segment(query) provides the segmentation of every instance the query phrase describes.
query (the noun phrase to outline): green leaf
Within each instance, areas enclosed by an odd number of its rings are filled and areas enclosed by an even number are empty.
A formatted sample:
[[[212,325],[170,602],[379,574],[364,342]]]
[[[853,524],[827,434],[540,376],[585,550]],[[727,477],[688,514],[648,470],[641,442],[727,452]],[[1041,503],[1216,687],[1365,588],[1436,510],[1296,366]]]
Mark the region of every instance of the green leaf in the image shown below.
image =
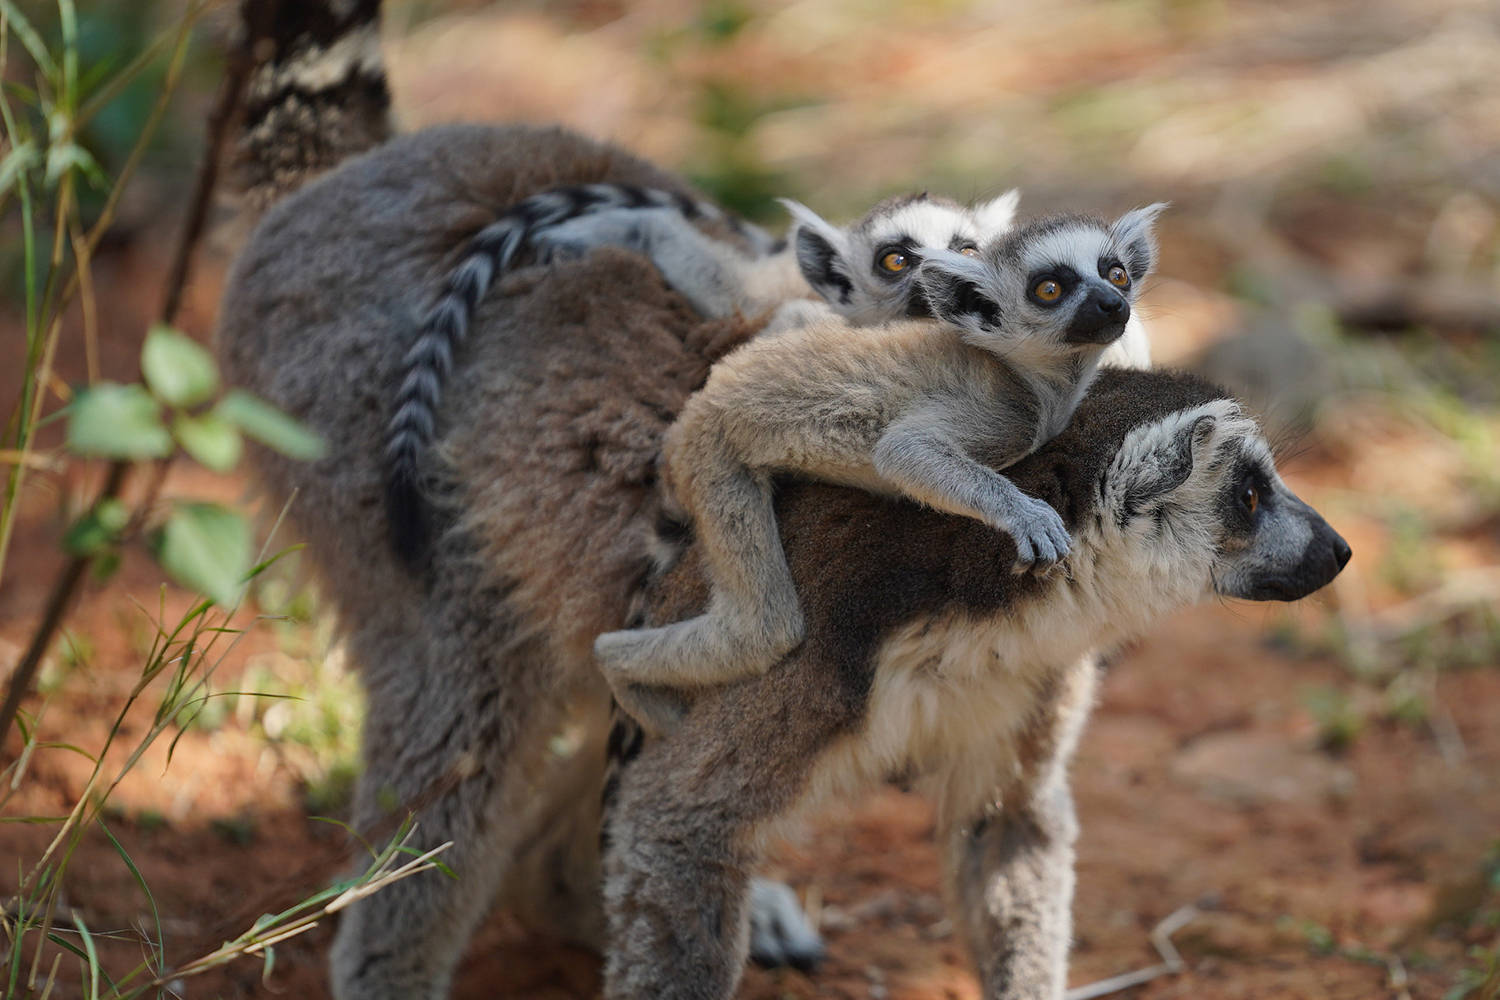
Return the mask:
[[[88,996],[89,1000],[98,1000],[98,983],[100,968],[96,947],[92,936],[78,912],[74,911],[72,915],[72,919],[82,938],[87,956],[87,964],[89,975],[89,989]]]
[[[44,75],[51,77],[56,75],[57,69],[49,51],[39,35],[11,0],[0,0],[0,8],[3,8],[7,17],[10,31],[14,32]]]
[[[68,410],[67,445],[75,454],[120,459],[163,458],[173,451],[172,439],[162,422],[158,404],[142,386],[134,384],[101,383],[79,394]]]
[[[27,140],[15,145],[0,163],[0,196],[10,190],[24,171],[31,167],[38,159],[37,149],[33,141]]]
[[[274,450],[294,459],[311,460],[322,457],[327,449],[322,439],[300,422],[268,403],[248,393],[238,390],[231,390],[213,411],[237,426],[246,434]]]
[[[218,472],[228,472],[238,463],[243,447],[241,436],[235,426],[213,412],[199,416],[183,413],[178,414],[173,424],[173,432],[178,441],[191,456],[206,467]]]
[[[122,563],[122,558],[120,552],[114,548],[97,554],[93,559],[91,567],[91,575],[95,582],[100,583],[108,582],[118,571]]]
[[[243,518],[219,505],[210,503],[180,503],[175,506],[164,527],[157,544],[157,558],[169,575],[179,582],[200,592],[222,606],[233,606],[252,557],[250,528]]]
[[[142,874],[123,846],[104,822],[102,818],[96,816],[96,822],[124,863],[150,904],[153,919],[156,929],[156,939],[146,938],[146,943],[150,945],[156,956],[157,967],[161,967],[165,962],[163,947],[164,937],[158,907],[149,887]]]
[[[185,335],[158,323],[148,332],[142,352],[141,367],[147,384],[157,397],[172,406],[189,407],[206,402],[218,388],[219,380],[216,362],[208,351]]]
[[[45,181],[49,188],[55,186],[65,173],[76,169],[83,173],[96,188],[108,188],[108,182],[97,162],[88,151],[74,143],[65,143],[51,146],[47,151]]]
[[[129,511],[119,499],[105,499],[81,517],[68,530],[63,537],[63,547],[69,554],[77,556],[93,556],[115,543],[121,530],[125,527],[129,519]]]

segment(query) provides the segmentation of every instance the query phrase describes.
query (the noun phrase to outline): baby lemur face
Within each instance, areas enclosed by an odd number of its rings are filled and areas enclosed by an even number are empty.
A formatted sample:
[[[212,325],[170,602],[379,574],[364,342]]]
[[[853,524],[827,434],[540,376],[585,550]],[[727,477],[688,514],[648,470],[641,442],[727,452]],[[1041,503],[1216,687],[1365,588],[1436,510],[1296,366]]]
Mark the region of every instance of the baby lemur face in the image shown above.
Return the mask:
[[[983,246],[1011,227],[1019,195],[1013,190],[991,201],[967,207],[950,200],[922,194],[889,199],[876,205],[860,220],[844,229],[836,228],[799,203],[782,200],[797,222],[790,238],[801,271],[811,287],[854,326],[887,322],[898,316],[930,317],[928,302],[915,281],[921,263],[936,250],[975,257]]]
[[[1056,216],[1040,219],[988,241],[975,257],[951,253],[930,253],[919,270],[918,281],[934,316],[959,327],[970,342],[1002,355],[1018,358],[1096,354],[1122,335],[1142,280],[1148,275],[1156,259],[1152,224],[1165,205],[1156,204],[1128,213],[1112,223],[1080,216]]]

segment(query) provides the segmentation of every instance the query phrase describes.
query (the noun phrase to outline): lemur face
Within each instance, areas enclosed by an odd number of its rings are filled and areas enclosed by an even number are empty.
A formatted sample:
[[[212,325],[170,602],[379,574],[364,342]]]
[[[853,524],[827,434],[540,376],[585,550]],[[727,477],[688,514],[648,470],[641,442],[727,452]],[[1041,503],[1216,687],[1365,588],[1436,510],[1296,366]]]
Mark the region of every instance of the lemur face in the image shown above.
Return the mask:
[[[970,207],[924,194],[890,199],[875,206],[865,217],[844,230],[836,229],[796,202],[783,201],[798,221],[792,238],[800,269],[811,287],[854,325],[871,325],[899,318],[931,316],[929,306],[915,279],[923,260],[937,251],[976,257],[981,246],[1010,228],[1019,195],[1013,190],[993,200]]]
[[[1243,414],[1235,401],[1223,399],[1178,412],[1129,432],[1101,486],[1108,516],[1103,529],[1129,548],[1134,558],[1202,592],[1252,600],[1298,600],[1331,582],[1348,562],[1352,549],[1319,514],[1295,495],[1279,477],[1269,447],[1255,422]]]
[[[954,255],[930,255],[920,280],[935,315],[963,329],[971,341],[1003,355],[1018,357],[1096,353],[1122,335],[1141,281],[1149,274],[1156,255],[1151,227],[1163,204],[1130,212],[1112,224],[1076,216],[1049,217],[1029,224],[990,242],[970,261],[957,260]]]

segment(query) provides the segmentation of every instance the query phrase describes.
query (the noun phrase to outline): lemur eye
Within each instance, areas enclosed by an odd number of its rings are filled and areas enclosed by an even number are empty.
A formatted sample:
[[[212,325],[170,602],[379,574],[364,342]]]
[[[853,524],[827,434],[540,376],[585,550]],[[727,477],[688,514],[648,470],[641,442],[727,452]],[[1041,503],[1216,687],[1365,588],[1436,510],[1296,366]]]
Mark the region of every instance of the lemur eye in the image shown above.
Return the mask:
[[[1117,287],[1124,288],[1129,286],[1130,282],[1130,276],[1122,266],[1117,264],[1110,267],[1106,276],[1108,281]]]
[[[908,260],[905,254],[898,251],[892,251],[886,253],[880,260],[880,266],[885,270],[891,272],[899,272],[905,269],[908,265]]]
[[[1239,503],[1248,515],[1253,515],[1258,508],[1260,501],[1259,491],[1253,481],[1246,481],[1240,488]]]
[[[979,256],[979,252],[977,247],[963,247],[957,251],[964,256],[975,257]]]
[[[1043,302],[1055,302],[1062,296],[1062,287],[1058,281],[1049,278],[1039,281],[1033,289],[1033,294]]]

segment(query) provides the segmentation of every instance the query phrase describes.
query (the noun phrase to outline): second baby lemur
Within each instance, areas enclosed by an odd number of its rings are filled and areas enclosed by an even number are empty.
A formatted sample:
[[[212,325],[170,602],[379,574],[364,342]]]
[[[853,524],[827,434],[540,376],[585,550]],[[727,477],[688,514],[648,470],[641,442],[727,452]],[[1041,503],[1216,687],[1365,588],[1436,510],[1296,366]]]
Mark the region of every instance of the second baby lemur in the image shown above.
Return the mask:
[[[1019,554],[1015,572],[1048,570],[1068,554],[1069,537],[1057,512],[996,472],[1035,450],[1063,429],[1094,375],[1102,352],[1124,332],[1138,288],[1155,262],[1154,221],[1165,205],[1153,204],[1109,222],[1078,216],[1046,217],[996,238],[975,256],[928,250],[917,269],[916,287],[935,322],[915,320],[856,330],[837,316],[821,315],[774,336],[756,338],[720,361],[669,431],[664,448],[667,485],[691,517],[714,587],[706,613],[668,626],[604,633],[594,650],[617,693],[632,685],[705,686],[763,672],[803,640],[803,614],[783,553],[773,506],[773,477],[799,474],[879,492],[905,495],[940,510],[972,517],[1014,536]],[[694,275],[663,274],[676,289]]]

